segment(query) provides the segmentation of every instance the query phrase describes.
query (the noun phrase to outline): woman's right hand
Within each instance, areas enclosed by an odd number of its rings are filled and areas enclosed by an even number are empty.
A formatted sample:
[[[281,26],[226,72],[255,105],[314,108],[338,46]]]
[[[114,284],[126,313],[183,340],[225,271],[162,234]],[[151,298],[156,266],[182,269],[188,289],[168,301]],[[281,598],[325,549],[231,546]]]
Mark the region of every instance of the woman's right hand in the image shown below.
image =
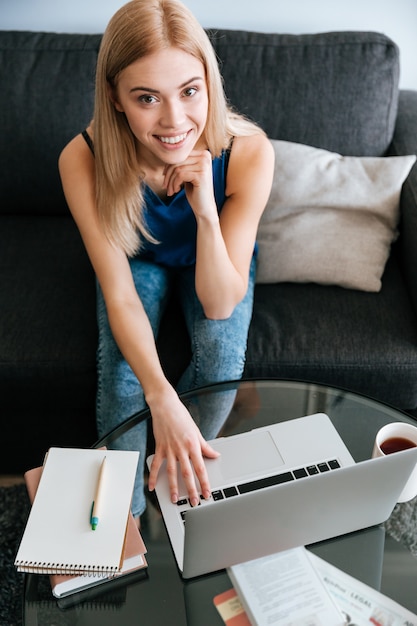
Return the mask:
[[[147,400],[152,416],[153,431],[155,440],[155,453],[150,470],[149,483],[149,488],[151,492],[155,487],[159,471],[165,458],[172,503],[176,503],[180,495],[178,487],[178,470],[181,474],[192,506],[198,505],[201,493],[206,500],[211,496],[211,490],[203,457],[216,458],[220,455],[205,441],[191,415],[172,387],[170,392],[158,394],[158,399],[154,402]],[[196,485],[195,475],[200,485]]]

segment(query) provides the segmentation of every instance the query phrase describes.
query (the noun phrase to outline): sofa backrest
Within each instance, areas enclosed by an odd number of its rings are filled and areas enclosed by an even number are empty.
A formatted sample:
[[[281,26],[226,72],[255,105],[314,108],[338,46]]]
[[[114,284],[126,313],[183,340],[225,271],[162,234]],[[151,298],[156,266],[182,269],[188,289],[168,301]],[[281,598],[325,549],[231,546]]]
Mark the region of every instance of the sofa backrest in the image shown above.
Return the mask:
[[[256,120],[271,137],[309,144],[350,155],[383,155],[392,139],[397,109],[399,68],[398,47],[386,36],[376,33],[350,32],[326,33],[314,35],[285,35],[209,29],[209,34],[220,60],[227,97],[237,109]],[[57,161],[63,146],[89,123],[93,110],[95,64],[101,36],[93,35],[0,31],[0,214],[62,214],[67,212],[58,174]]]
[[[255,119],[266,131],[271,138],[303,143],[353,156],[382,156],[392,140],[397,111],[399,70],[399,49],[386,35],[369,32],[334,32],[309,35],[288,35],[212,30],[212,40],[222,64],[222,71],[229,100],[241,111]]]
[[[12,32],[2,31],[0,35],[0,212],[16,214],[59,214],[67,212],[59,178],[57,162],[59,154],[66,143],[90,122],[93,111],[94,83],[96,59],[101,36],[26,32],[20,31]]]

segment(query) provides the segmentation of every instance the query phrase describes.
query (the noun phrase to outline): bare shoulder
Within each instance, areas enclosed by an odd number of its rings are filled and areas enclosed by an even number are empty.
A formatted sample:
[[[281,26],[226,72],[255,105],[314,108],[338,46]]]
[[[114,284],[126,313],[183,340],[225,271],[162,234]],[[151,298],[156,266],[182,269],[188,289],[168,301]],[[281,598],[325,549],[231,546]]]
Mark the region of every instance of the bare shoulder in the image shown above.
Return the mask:
[[[64,148],[59,157],[58,166],[62,184],[67,203],[73,216],[80,227],[88,215],[92,216],[96,214],[95,197],[95,160],[90,148],[81,134],[79,134],[70,141]]]
[[[233,155],[235,160],[251,161],[255,160],[274,162],[274,151],[271,142],[266,135],[259,133],[252,134],[254,135],[234,137],[231,155]]]
[[[227,180],[227,193],[232,194],[239,190],[243,190],[248,186],[253,186],[255,180],[262,182],[267,188],[272,182],[275,158],[273,146],[268,138],[264,134],[258,133],[248,136],[239,136],[234,139],[231,152]]]
[[[86,164],[90,164],[94,162],[94,158],[91,151],[84,138],[79,134],[72,139],[63,149],[59,157],[58,164],[61,175],[76,166],[85,166]]]

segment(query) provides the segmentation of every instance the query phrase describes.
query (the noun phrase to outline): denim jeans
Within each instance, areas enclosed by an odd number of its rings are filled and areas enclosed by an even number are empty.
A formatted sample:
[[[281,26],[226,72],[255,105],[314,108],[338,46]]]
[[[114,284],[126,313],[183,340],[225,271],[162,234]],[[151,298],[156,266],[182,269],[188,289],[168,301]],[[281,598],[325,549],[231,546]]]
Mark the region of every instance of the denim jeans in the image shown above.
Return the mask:
[[[174,284],[178,290],[191,343],[192,357],[177,386],[177,392],[185,392],[208,384],[239,379],[244,369],[248,330],[252,313],[256,264],[255,257],[251,264],[248,290],[244,298],[235,308],[231,316],[224,320],[211,320],[206,318],[195,291],[195,267],[173,270],[135,258],[130,261],[132,274],[136,288],[150,322],[155,338],[158,332],[162,315]],[[97,291],[97,312],[99,332],[99,341],[97,355],[98,380],[97,399],[97,427],[100,438],[131,415],[147,407],[140,383],[122,355],[112,335],[102,294],[98,286]],[[203,395],[197,404],[186,405],[205,439],[214,438],[228,415],[234,400],[234,392]],[[141,451],[132,503],[132,512],[136,517],[144,511],[146,504],[144,492],[144,468],[147,438],[147,422],[142,422],[120,437],[114,445],[119,449],[132,449]]]

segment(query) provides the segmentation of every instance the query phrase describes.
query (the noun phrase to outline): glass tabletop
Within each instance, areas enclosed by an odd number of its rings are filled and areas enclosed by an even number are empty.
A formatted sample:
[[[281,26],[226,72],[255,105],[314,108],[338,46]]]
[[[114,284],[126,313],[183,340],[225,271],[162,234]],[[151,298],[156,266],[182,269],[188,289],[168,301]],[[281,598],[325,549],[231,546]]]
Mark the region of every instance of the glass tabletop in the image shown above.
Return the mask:
[[[148,507],[141,519],[141,532],[147,548],[148,569],[126,577],[118,586],[104,585],[99,594],[93,589],[88,599],[78,603],[75,597],[58,604],[52,597],[47,577],[30,575],[26,577],[24,605],[24,624],[89,625],[123,624],[214,626],[223,624],[212,599],[232,586],[225,571],[186,581],[180,577],[155,497],[148,495]],[[335,388],[302,382],[275,380],[252,380],[221,383],[183,394],[182,399],[198,423],[200,414],[213,414],[213,437],[231,435],[310,414],[322,412],[329,416],[356,462],[370,458],[376,433],[386,423],[397,421],[415,423],[413,419],[402,412],[363,396]],[[417,596],[415,589],[417,578],[417,504],[414,500],[396,506],[387,524],[310,546],[312,551],[363,582],[377,589],[417,615]],[[93,445],[113,447],[116,440],[141,421],[149,419],[149,412],[145,410],[133,416]]]

